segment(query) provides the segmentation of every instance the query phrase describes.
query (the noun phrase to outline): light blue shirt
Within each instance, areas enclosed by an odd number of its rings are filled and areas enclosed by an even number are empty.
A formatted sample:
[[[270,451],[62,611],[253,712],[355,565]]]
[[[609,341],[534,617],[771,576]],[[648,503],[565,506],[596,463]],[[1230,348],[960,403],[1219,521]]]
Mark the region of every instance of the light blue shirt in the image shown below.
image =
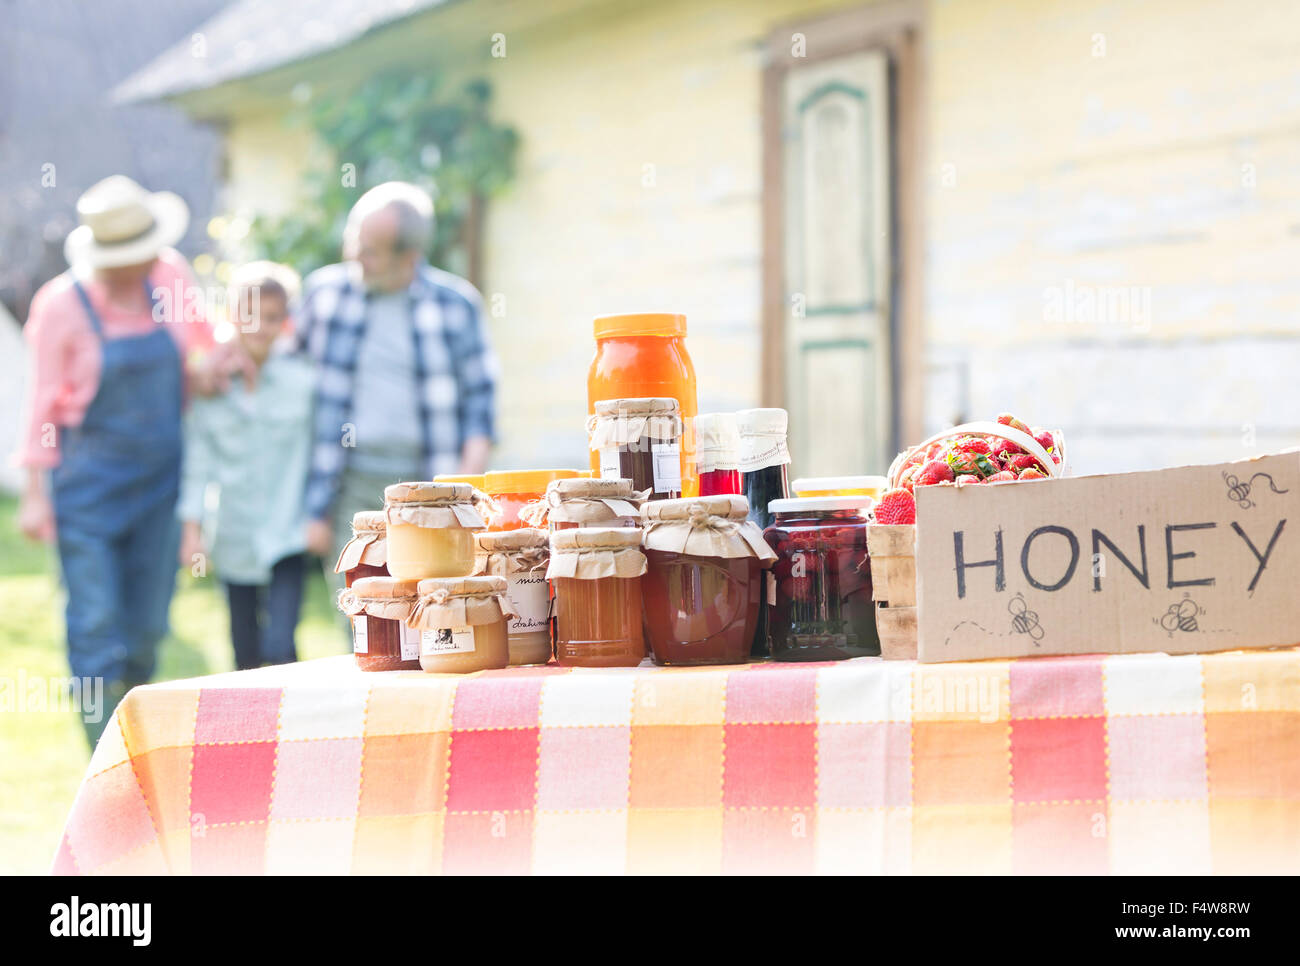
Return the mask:
[[[422,438],[419,414],[419,383],[415,365],[415,343],[409,293],[404,290],[394,293],[369,293],[366,302],[366,328],[357,356],[353,397],[354,449],[349,463],[352,468],[361,472],[381,476],[392,476],[395,481],[421,465]]]
[[[244,584],[269,583],[271,567],[282,558],[305,550],[304,494],[312,447],[312,403],[315,385],[315,368],[306,358],[275,352],[263,363],[255,389],[249,392],[240,376],[233,377],[230,389],[222,395],[194,400],[186,417],[182,479],[178,513],[182,520],[203,522],[212,569],[225,581]],[[215,512],[205,505],[210,486],[218,492]]]

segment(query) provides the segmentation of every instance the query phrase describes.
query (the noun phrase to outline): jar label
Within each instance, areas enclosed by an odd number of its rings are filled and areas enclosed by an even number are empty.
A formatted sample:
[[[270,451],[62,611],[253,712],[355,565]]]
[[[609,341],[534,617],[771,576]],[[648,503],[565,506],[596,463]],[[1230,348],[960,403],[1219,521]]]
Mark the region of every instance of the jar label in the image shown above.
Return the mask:
[[[423,630],[421,636],[421,652],[425,655],[436,655],[452,653],[471,653],[475,651],[474,640],[474,631],[472,627],[456,627]]]
[[[353,644],[354,642],[354,653],[361,654],[368,654],[367,620],[365,615],[361,615],[352,617],[354,633]]]
[[[600,449],[600,478],[605,479],[617,479],[622,477],[619,446],[615,445]]]
[[[739,469],[746,474],[768,467],[789,464],[791,460],[785,436],[755,435],[742,437],[739,455]]]
[[[678,439],[665,442],[654,442],[651,447],[652,451],[654,489],[656,493],[681,492],[680,445]]]
[[[542,570],[532,573],[514,574],[507,577],[507,596],[517,616],[509,621],[507,633],[516,634],[545,630],[548,626],[550,596],[548,583]]]
[[[767,606],[776,607],[776,579],[774,574],[771,570],[765,571],[766,598]]]
[[[401,633],[400,644],[402,661],[418,660],[420,654],[421,632],[417,629],[403,623]]]

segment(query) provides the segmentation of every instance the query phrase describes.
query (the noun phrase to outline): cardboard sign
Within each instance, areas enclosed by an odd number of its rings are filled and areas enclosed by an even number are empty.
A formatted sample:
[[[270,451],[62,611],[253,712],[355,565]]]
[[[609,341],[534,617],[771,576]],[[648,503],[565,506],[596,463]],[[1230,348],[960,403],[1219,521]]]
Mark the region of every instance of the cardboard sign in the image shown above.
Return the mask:
[[[1003,485],[917,487],[918,660],[925,662],[1075,653],[1162,651],[1184,653],[1300,643],[1300,450],[1231,463]]]

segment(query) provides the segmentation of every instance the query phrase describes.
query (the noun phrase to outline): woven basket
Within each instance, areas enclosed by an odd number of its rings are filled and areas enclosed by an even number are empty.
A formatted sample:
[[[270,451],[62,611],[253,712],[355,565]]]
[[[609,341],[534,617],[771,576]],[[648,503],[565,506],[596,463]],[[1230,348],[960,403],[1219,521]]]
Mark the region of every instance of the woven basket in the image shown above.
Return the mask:
[[[867,546],[872,578],[873,599],[876,603],[876,621],[883,659],[916,659],[918,636],[916,599],[915,524],[895,525],[873,524],[868,526]],[[1052,431],[1058,443],[1059,464],[1027,433],[998,423],[977,421],[959,425],[940,432],[900,453],[891,464],[888,475],[891,488],[898,486],[898,480],[911,455],[945,439],[972,434],[996,436],[1014,443],[1044,464],[1050,478],[1057,478],[1065,474],[1067,462],[1063,437],[1060,431]]]

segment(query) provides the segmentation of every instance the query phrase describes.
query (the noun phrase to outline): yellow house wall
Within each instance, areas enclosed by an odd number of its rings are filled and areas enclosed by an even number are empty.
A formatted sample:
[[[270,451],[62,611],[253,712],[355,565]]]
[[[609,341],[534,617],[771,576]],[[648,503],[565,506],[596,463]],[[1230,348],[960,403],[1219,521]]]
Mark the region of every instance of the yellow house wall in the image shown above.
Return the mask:
[[[1300,50],[1295,47],[1300,6],[1285,0],[1238,3],[1190,0],[1105,5],[1094,0],[934,0],[927,9],[925,131],[927,422],[933,426],[1008,409],[1068,429],[1075,466],[1098,470],[1231,458],[1297,441],[1300,412],[1284,404],[1300,312]],[[423,49],[458,76],[485,76],[494,83],[495,114],[523,136],[517,181],[488,211],[484,290],[503,371],[500,467],[580,462],[591,316],[616,310],[664,307],[687,313],[702,410],[754,405],[758,396],[760,256],[760,83],[762,42],[773,27],[847,4],[748,0],[730,2],[573,5],[553,21],[515,20],[519,4],[475,0],[417,18],[403,29],[402,47]],[[230,123],[231,205],[275,210],[289,203],[310,145],[286,136],[276,115],[264,111]],[[1051,300],[1110,287],[1147,317],[1061,321],[1050,316]],[[488,56],[495,31],[505,32],[506,57]]]

